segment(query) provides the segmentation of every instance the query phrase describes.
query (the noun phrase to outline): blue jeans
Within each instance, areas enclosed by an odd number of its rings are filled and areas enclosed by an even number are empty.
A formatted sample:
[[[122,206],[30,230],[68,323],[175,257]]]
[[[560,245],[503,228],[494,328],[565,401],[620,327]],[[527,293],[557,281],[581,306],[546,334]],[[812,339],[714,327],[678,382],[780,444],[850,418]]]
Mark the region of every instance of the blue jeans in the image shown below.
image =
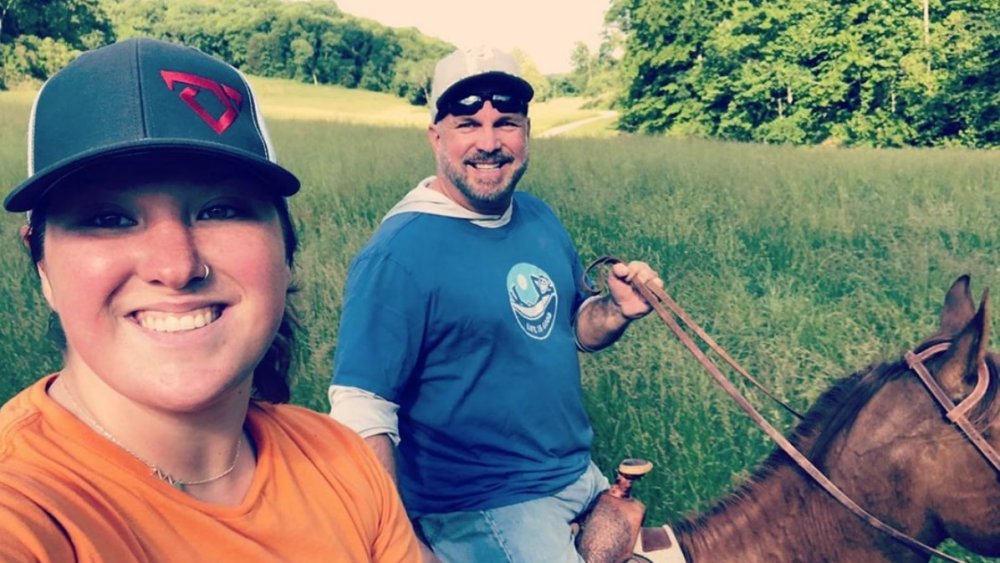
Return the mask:
[[[485,510],[430,514],[419,517],[417,521],[426,540],[437,556],[447,563],[520,563],[541,562],[550,563],[583,561],[576,551],[569,524],[610,484],[593,462],[575,482],[553,495],[511,505]]]

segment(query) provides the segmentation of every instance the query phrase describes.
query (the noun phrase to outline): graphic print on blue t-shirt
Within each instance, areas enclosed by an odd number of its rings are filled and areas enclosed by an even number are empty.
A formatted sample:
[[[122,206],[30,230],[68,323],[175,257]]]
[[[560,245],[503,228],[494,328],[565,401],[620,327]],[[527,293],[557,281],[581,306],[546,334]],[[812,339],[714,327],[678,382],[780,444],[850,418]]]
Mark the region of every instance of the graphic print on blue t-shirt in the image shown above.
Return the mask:
[[[550,276],[535,265],[527,263],[517,263],[509,271],[507,277],[507,285],[511,306],[516,320],[524,332],[530,337],[541,340],[546,339],[551,333],[557,311],[558,295],[556,288]]]

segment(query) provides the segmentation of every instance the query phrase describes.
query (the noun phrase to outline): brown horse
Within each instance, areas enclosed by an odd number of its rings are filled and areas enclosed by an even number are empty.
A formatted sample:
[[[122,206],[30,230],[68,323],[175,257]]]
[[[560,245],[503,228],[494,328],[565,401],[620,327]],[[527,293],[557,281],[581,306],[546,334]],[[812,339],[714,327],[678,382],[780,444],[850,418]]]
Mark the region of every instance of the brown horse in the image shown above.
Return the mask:
[[[929,546],[936,546],[950,537],[973,552],[989,556],[1000,556],[1000,476],[953,423],[946,419],[942,409],[903,359],[871,366],[846,378],[824,393],[793,433],[790,441],[858,504],[888,524]],[[928,562],[929,556],[869,526],[826,493],[784,453],[777,449],[740,489],[704,514],[671,525],[688,562]],[[971,393],[978,379],[978,366],[985,360],[990,378],[986,394],[968,416],[994,448],[1000,447],[1000,400],[996,400],[1000,357],[987,351],[987,295],[977,312],[969,292],[969,277],[963,276],[953,284],[945,299],[939,331],[918,346],[917,351],[945,341],[952,346],[925,362],[931,373],[955,404]],[[620,511],[600,499],[580,536],[581,551],[588,561],[620,561],[619,551],[631,534]]]

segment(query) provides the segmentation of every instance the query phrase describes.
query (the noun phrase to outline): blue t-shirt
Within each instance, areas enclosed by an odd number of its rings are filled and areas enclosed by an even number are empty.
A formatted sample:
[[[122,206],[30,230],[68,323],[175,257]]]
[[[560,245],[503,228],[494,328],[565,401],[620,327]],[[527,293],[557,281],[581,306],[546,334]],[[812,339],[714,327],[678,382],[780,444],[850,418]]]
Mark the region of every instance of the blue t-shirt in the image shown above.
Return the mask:
[[[420,213],[404,213],[388,218],[352,263],[347,282],[335,361],[334,384],[363,388],[399,405],[400,442],[397,459],[397,474],[403,498],[411,515],[491,508],[549,495],[572,483],[589,464],[592,429],[584,410],[573,322],[585,295],[579,284],[582,269],[571,239],[552,211],[536,197],[517,192],[510,222],[499,228],[483,228],[463,219]]]

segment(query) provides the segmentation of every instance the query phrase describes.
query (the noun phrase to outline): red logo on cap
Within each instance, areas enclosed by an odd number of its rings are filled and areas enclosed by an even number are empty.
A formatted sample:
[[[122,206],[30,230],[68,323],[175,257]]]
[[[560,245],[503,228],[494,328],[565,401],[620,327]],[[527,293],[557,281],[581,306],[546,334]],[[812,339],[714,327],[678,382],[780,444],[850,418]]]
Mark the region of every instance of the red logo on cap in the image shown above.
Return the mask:
[[[243,97],[234,89],[228,86],[209,79],[185,73],[164,70],[160,73],[169,89],[174,91],[174,85],[178,83],[187,85],[179,94],[181,99],[218,134],[222,134],[235,120],[239,113]],[[226,110],[218,119],[211,115],[195,98],[202,88],[213,93]]]

